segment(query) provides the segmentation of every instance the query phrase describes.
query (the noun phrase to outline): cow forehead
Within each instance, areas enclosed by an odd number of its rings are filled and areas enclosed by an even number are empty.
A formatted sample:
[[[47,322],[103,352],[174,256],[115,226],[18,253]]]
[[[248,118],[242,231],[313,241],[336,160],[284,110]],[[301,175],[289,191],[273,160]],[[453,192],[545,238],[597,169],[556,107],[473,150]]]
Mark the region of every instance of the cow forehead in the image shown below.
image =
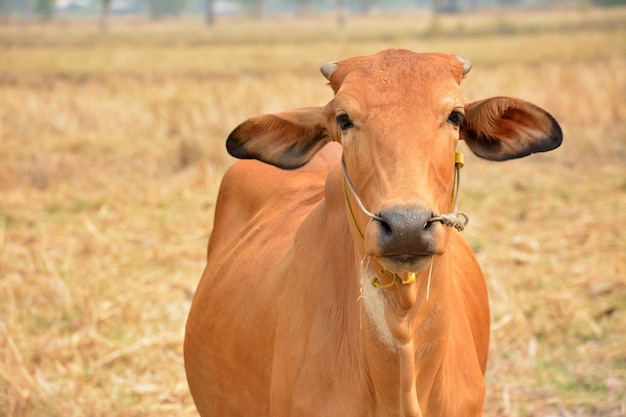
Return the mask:
[[[422,54],[401,50],[388,50],[373,56],[350,58],[337,63],[337,68],[332,75],[330,83],[336,94],[337,107],[350,113],[351,107],[370,113],[375,110],[383,113],[405,109],[409,111],[419,108],[423,110],[429,108],[436,112],[449,110],[463,105],[463,99],[459,84],[463,75],[463,66],[454,56],[441,54]],[[351,114],[355,116],[362,112],[358,111]]]
[[[353,57],[337,62],[337,68],[333,73],[330,80],[330,84],[336,94],[347,83],[353,88],[355,84],[365,91],[369,89],[381,88],[400,89],[408,86],[429,86],[452,80],[458,85],[463,77],[463,65],[455,56],[437,53],[417,53],[407,50],[389,49],[370,56]]]

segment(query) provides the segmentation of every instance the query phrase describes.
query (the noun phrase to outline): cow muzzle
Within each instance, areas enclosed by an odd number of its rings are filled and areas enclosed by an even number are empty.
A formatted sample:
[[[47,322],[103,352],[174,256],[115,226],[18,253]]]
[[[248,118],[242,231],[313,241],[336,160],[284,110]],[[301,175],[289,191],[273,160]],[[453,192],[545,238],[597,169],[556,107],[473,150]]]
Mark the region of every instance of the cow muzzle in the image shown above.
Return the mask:
[[[430,262],[431,256],[443,254],[445,235],[443,225],[439,222],[432,222],[433,212],[420,203],[404,203],[381,211],[378,219],[373,219],[366,228],[365,239],[365,251],[367,255],[377,258],[383,267],[390,271],[397,272],[418,272],[424,269]]]

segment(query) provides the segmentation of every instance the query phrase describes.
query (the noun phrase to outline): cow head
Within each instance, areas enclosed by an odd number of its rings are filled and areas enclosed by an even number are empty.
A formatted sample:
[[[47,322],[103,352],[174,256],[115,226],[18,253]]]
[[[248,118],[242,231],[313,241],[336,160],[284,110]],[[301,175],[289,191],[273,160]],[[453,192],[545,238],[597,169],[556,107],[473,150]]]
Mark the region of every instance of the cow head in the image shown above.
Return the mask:
[[[454,173],[455,151],[459,140],[465,140],[470,149],[480,157],[492,160],[506,160],[555,149],[562,142],[562,132],[554,118],[537,106],[522,100],[505,97],[497,97],[471,103],[464,103],[460,82],[472,65],[465,58],[441,54],[420,54],[405,50],[386,50],[372,56],[356,57],[323,65],[322,71],[336,95],[325,107],[303,109],[254,117],[242,123],[228,136],[227,147],[230,154],[239,158],[254,158],[285,169],[301,167],[327,142],[336,141],[342,145],[345,168],[363,205],[375,218],[366,217],[360,210],[355,212],[357,226],[363,233],[365,255],[376,257],[387,270],[394,272],[418,272],[425,268],[432,256],[443,253],[446,235],[443,224],[428,220],[450,210]]]

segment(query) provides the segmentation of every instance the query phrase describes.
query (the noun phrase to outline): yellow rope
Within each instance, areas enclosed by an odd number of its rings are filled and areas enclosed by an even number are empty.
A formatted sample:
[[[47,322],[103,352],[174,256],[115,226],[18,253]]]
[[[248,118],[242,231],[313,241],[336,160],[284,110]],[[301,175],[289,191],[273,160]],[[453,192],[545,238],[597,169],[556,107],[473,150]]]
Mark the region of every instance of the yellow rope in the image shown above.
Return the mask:
[[[358,225],[352,209],[351,205],[349,201],[347,192],[346,187],[346,179],[344,175],[343,180],[343,191],[347,207],[348,207],[349,214],[353,224],[356,230],[363,241],[364,241],[364,236],[360,229]]]
[[[392,287],[396,282],[399,278],[398,274],[394,272],[389,271],[383,268],[379,269],[379,273],[384,274],[391,275],[393,279],[389,284],[381,284],[377,277],[374,277],[370,283],[375,287],[381,289],[387,289]],[[410,273],[408,279],[404,280],[400,279],[401,283],[404,285],[408,285],[416,282],[416,273]],[[375,258],[380,266],[380,261],[375,257]]]
[[[389,284],[384,285],[380,283],[377,276],[373,277],[372,282],[371,280],[371,285],[379,289],[387,289],[392,287],[396,282],[398,278],[398,276],[396,273],[392,273],[383,269],[379,270],[380,273],[388,273],[392,274],[393,279],[392,280]]]

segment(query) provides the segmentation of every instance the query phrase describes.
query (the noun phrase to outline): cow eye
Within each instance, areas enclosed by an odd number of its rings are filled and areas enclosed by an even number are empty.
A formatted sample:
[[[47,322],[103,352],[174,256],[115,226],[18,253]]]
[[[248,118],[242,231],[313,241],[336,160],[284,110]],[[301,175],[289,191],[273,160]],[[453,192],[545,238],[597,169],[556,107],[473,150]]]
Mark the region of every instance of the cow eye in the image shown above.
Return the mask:
[[[351,128],[354,126],[352,122],[347,114],[342,114],[338,116],[337,115],[336,120],[340,128],[345,131],[346,130]]]
[[[464,115],[461,113],[457,111],[452,111],[449,116],[448,118],[448,122],[452,124],[452,125],[456,127],[460,127],[463,123],[464,119]]]

